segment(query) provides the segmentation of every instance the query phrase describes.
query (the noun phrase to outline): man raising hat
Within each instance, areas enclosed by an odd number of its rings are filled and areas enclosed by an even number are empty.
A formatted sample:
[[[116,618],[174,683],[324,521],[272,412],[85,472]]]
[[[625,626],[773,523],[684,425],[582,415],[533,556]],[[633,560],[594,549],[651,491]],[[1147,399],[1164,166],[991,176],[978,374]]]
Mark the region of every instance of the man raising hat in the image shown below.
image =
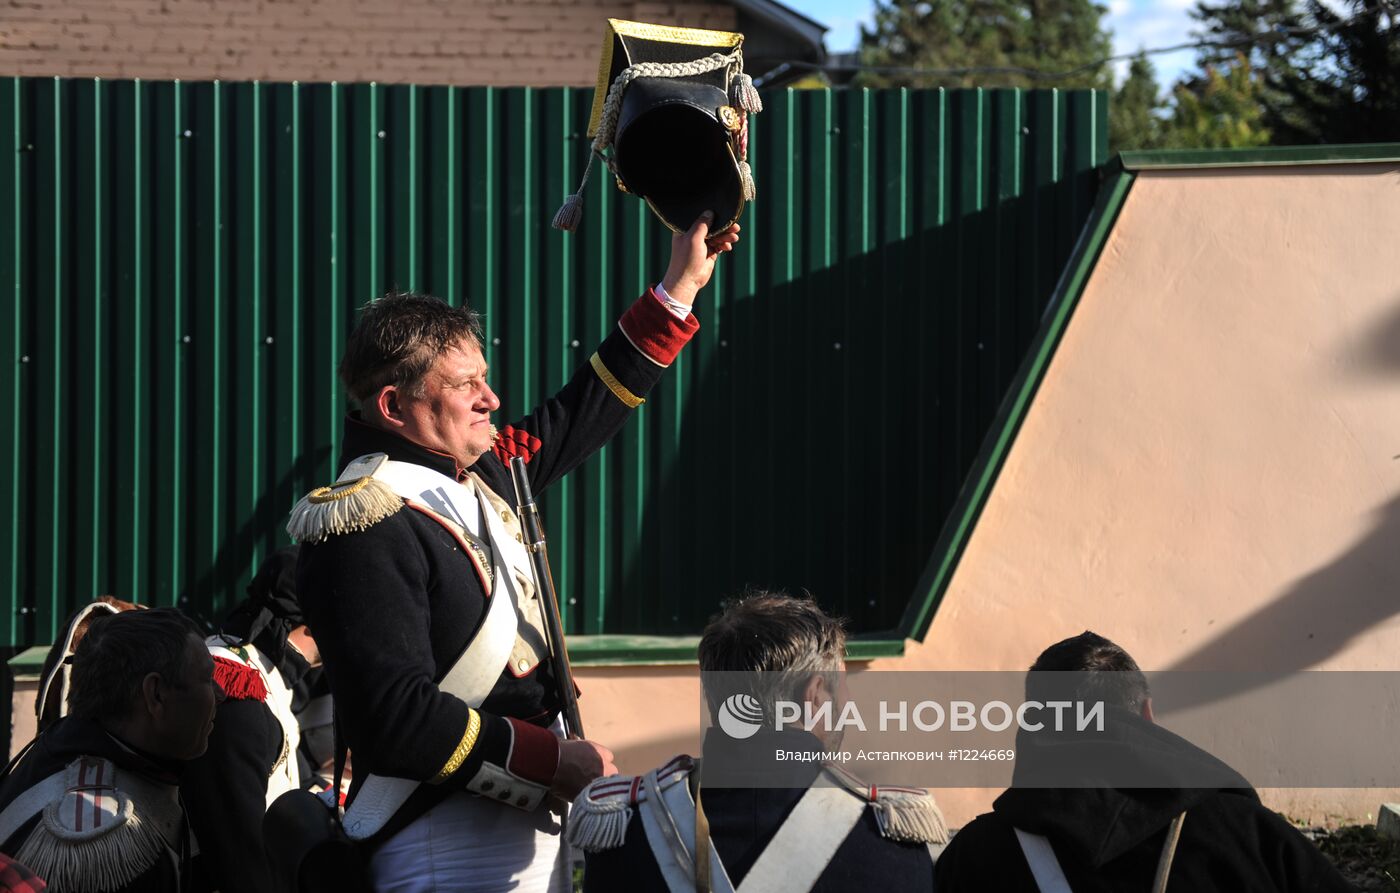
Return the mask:
[[[302,544],[297,583],[307,621],[315,633],[337,708],[337,724],[354,757],[356,771],[344,821],[347,834],[372,845],[371,877],[378,891],[569,890],[570,869],[549,800],[573,797],[589,780],[614,771],[611,751],[594,741],[561,739],[556,719],[561,705],[556,668],[544,644],[541,611],[513,502],[507,459],[522,457],[536,492],[553,483],[613,437],[698,327],[690,306],[712,275],[717,256],[737,243],[737,226],[711,237],[704,217],[672,240],[670,265],[659,284],[642,295],[560,392],[497,434],[490,419],[501,403],[490,386],[476,313],[421,295],[391,295],[368,304],[347,343],[339,374],[360,409],[345,420],[343,455],[349,460],[337,483],[313,491],[294,508],[288,530]]]

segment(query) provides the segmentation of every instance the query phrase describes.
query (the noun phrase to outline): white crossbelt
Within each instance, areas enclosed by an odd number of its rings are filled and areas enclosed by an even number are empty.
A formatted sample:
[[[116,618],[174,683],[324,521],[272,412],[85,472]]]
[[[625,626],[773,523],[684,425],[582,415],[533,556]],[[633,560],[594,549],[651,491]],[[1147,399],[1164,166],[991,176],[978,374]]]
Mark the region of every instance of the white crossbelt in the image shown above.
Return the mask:
[[[61,769],[21,794],[0,813],[0,845],[10,839],[23,825],[36,816],[50,803],[60,798],[66,791],[65,770]]]
[[[1014,831],[1040,893],[1072,893],[1071,889],[1049,841],[1045,836],[1032,834],[1018,828]]]
[[[493,513],[485,512],[486,531],[495,552],[495,591],[491,593],[486,617],[476,636],[438,684],[439,691],[454,695],[474,708],[479,707],[494,688],[510,655],[516,636],[518,618],[516,608],[517,591],[513,575],[502,568],[500,543],[508,540],[515,545]],[[355,460],[343,473],[340,480],[351,480],[371,474],[388,485],[400,496],[426,506],[450,522],[467,519],[463,497],[469,492],[479,501],[485,497],[464,485],[422,466],[388,461],[380,454]],[[353,840],[364,840],[379,831],[423,782],[417,780],[370,774],[359,790],[342,823],[347,834]],[[477,514],[477,505],[472,505],[472,514]]]
[[[786,893],[810,890],[817,882],[846,838],[862,817],[867,804],[840,787],[812,787],[807,790],[736,889],[738,893]],[[642,778],[647,795],[640,805],[640,813],[649,844],[671,893],[692,893],[695,889],[693,849],[695,838],[695,806],[687,783],[678,783],[661,793],[655,771]],[[711,883],[713,893],[737,893],[714,847],[710,841]]]

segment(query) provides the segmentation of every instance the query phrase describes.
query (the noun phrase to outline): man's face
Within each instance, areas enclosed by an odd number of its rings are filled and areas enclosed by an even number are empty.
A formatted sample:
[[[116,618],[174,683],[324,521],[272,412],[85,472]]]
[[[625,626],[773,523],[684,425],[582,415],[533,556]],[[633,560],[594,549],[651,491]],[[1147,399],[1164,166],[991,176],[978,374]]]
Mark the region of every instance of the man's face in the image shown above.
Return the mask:
[[[501,407],[499,400],[486,381],[487,367],[480,349],[473,341],[467,340],[441,354],[424,378],[421,397],[412,397],[400,391],[399,403],[404,425],[402,434],[421,446],[452,456],[461,468],[471,467],[492,445],[490,414]]]
[[[181,673],[176,679],[162,680],[162,710],[156,720],[156,738],[159,743],[158,756],[182,760],[195,759],[205,752],[213,726],[217,705],[224,700],[224,692],[213,679],[214,663],[203,641],[193,634],[187,638],[186,652]]]

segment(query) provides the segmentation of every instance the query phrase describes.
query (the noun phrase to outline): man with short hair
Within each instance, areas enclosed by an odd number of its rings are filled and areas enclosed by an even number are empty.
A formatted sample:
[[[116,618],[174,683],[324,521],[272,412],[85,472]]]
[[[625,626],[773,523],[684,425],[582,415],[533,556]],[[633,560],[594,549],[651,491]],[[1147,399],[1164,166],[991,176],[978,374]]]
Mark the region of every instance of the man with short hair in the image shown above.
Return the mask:
[[[1026,679],[1028,701],[1078,701],[1105,704],[1104,730],[1025,730],[1018,732],[1014,784],[995,801],[992,812],[978,817],[956,834],[937,865],[939,890],[1031,892],[1059,889],[1085,893],[1153,889],[1160,872],[1172,891],[1346,891],[1352,889],[1318,850],[1282,818],[1262,805],[1246,780],[1216,758],[1154,723],[1151,694],[1146,678],[1130,655],[1111,641],[1089,631],[1050,646],[1038,657]],[[1141,787],[1108,787],[1094,784],[1095,779],[1140,779]],[[1202,779],[1216,779],[1213,787],[1198,787]]]
[[[572,875],[549,800],[572,797],[588,781],[613,770],[611,751],[596,742],[559,737],[560,678],[546,647],[542,609],[515,509],[508,459],[523,458],[535,493],[553,483],[610,440],[698,327],[690,306],[712,275],[716,258],[737,242],[737,227],[710,236],[707,215],[672,240],[671,263],[662,281],[639,298],[562,390],[524,418],[496,431],[490,419],[501,403],[489,384],[479,320],[473,311],[421,295],[392,295],[369,304],[348,340],[340,369],[341,379],[361,408],[346,421],[342,452],[349,460],[337,482],[309,493],[293,511],[287,530],[302,544],[297,582],[305,615],[316,635],[337,709],[337,721],[356,766],[344,826],[350,836],[374,845],[370,871],[376,890],[569,890]]]
[[[197,626],[174,608],[161,608],[97,617],[73,654],[69,712],[34,740],[0,784],[0,850],[14,854],[56,890],[148,893],[197,889],[189,867],[194,846],[177,788],[182,765],[204,753],[222,691],[213,679],[213,663]]]
[[[643,777],[614,776],[596,781],[578,795],[571,817],[570,840],[586,852],[585,893],[621,890],[661,893],[685,890],[842,891],[932,891],[934,852],[946,839],[941,814],[927,791],[871,787],[835,766],[806,761],[774,766],[774,752],[818,752],[839,749],[839,731],[761,728],[738,740],[717,725],[705,732],[703,772],[695,759],[682,755]],[[796,700],[814,711],[829,702],[837,715],[845,698],[845,630],[811,601],[779,593],[755,592],[727,606],[705,629],[698,650],[704,693],[713,717],[736,697],[751,697],[769,720],[776,700]],[[698,876],[708,869],[693,856],[705,838],[710,852],[708,881]]]

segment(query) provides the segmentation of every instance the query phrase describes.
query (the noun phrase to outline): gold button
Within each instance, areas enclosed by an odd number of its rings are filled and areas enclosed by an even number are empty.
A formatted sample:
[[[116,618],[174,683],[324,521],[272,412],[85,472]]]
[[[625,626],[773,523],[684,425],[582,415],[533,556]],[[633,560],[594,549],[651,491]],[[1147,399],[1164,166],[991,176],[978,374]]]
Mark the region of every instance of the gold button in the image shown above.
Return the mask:
[[[511,518],[509,511],[503,510],[501,513],[502,521],[509,523]]]
[[[525,659],[520,659],[517,665],[519,671],[523,673],[529,669],[529,662]]]
[[[523,543],[523,537],[521,533],[516,533],[515,538],[518,543]]]

